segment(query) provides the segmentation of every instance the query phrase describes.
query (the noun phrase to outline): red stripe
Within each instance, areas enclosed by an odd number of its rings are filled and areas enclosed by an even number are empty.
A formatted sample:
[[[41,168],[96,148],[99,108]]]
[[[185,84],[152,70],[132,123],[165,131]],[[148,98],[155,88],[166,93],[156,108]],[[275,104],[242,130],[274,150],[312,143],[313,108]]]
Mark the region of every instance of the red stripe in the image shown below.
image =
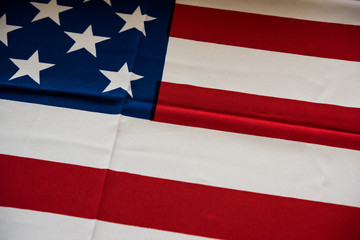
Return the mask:
[[[360,109],[308,102],[264,96],[221,90],[198,87],[187,85],[162,82],[160,89],[154,120],[156,121],[225,131],[277,138],[351,149],[360,150]]]
[[[0,205],[3,206],[23,208],[41,211],[49,212],[94,219],[97,215],[97,211],[100,200],[105,179],[106,171],[98,169],[58,163],[36,160],[5,155],[0,155]]]
[[[360,208],[309,201],[227,189],[142,176],[108,170],[15,157],[0,155],[0,190],[1,194],[0,205],[4,206],[50,212],[125,224],[224,239],[295,239],[324,239],[328,240],[337,239],[360,239]]]
[[[321,57],[355,61],[360,61],[360,26],[320,22],[287,18],[249,13],[215,9],[176,4],[170,35],[174,37],[250,48]]]

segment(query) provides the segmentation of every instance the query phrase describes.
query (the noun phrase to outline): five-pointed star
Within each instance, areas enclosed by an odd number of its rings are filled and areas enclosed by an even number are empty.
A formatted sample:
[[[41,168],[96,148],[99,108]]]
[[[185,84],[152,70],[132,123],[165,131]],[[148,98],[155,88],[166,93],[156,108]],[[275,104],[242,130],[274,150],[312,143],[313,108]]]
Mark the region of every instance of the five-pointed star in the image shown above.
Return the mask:
[[[7,33],[17,29],[22,28],[21,26],[7,25],[6,22],[6,14],[4,14],[0,19],[0,41],[2,41],[7,47],[8,45]]]
[[[84,48],[94,56],[96,57],[96,49],[95,44],[106,40],[111,38],[107,37],[93,36],[92,26],[91,25],[82,33],[64,32],[67,34],[75,41],[74,45],[71,47],[67,53],[78,50]]]
[[[140,31],[146,36],[144,21],[151,21],[157,19],[146,14],[141,14],[141,12],[140,5],[132,14],[116,13],[126,22],[125,24],[119,32],[122,32],[130,29],[135,28]]]
[[[104,0],[107,4],[111,6],[111,0]],[[91,1],[89,0],[84,0],[84,2],[83,3]]]
[[[109,85],[107,86],[103,92],[107,92],[118,88],[121,88],[128,92],[128,94],[132,97],[133,97],[131,87],[131,81],[136,80],[143,78],[143,76],[138,75],[131,72],[129,72],[127,63],[125,63],[120,69],[119,71],[112,71],[100,70],[102,74],[104,74],[110,81]]]
[[[38,51],[36,51],[28,60],[18,59],[14,59],[10,58],[10,60],[20,69],[8,80],[12,80],[19,77],[28,75],[30,77],[37,83],[40,84],[40,71],[51,67],[55,65],[56,64],[43,63],[39,62]]]
[[[48,17],[58,24],[60,26],[59,13],[73,8],[74,7],[63,6],[57,5],[57,4],[56,0],[50,0],[50,2],[46,4],[45,3],[29,2],[38,9],[41,11],[35,16],[35,17],[32,21],[32,22],[38,20]]]

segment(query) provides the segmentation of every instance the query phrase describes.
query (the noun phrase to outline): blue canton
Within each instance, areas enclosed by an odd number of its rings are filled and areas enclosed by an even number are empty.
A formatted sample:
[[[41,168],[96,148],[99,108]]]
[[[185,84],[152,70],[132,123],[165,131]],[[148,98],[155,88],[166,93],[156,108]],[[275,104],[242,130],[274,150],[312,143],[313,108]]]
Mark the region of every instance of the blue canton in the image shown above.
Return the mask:
[[[121,114],[140,118],[151,119],[158,84],[161,81],[167,47],[169,26],[174,4],[174,0],[145,0],[141,1],[129,0],[38,0],[31,1],[17,0],[8,0],[0,2],[0,98],[5,99],[112,114]]]

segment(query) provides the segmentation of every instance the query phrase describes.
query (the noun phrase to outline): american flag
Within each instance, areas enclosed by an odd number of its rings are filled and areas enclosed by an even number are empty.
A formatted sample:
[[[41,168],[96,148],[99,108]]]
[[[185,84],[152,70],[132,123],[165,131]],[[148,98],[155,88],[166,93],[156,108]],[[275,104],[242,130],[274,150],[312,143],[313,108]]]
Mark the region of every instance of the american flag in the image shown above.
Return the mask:
[[[181,0],[177,1],[159,0],[9,0],[0,2],[0,106],[1,110],[0,141],[0,235],[2,239],[307,239],[360,239],[360,234],[360,58],[360,2],[347,0],[296,0],[251,0]]]

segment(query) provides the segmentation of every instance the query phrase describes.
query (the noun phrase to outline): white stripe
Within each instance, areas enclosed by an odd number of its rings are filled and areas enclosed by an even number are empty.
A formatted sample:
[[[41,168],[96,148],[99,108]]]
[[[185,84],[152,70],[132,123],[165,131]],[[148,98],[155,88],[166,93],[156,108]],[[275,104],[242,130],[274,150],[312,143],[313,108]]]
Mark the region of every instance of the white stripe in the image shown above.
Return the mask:
[[[70,163],[92,166],[98,168],[106,168],[109,164],[119,118],[121,118],[117,115],[113,115],[99,114],[83,111],[32,104],[2,100],[0,100],[0,153],[33,158],[46,160],[50,159],[57,162]]]
[[[254,13],[284,17],[326,22],[330,22],[356,25],[360,25],[360,2],[355,0],[220,0],[177,0],[176,3],[221,9]]]
[[[137,227],[100,221],[49,213],[20,209],[0,207],[0,239],[9,240],[18,240],[22,239],[31,240],[113,240],[125,239],[123,240],[156,239],[192,239],[197,240],[210,238],[205,238],[182,234],[151,229]]]
[[[189,127],[151,122],[131,118],[123,117],[121,122],[110,168],[115,170],[162,178],[255,192],[354,206],[360,207],[360,192],[359,188],[360,180],[360,151],[349,150],[318,145],[261,137]]]
[[[109,157],[111,153],[110,169],[143,175],[235,189],[346,205],[360,207],[360,192],[358,187],[360,183],[360,151],[261,137],[159,123],[122,116],[118,116],[120,120],[115,144],[105,138],[112,136],[116,119],[112,116],[67,109],[63,109],[9,101],[1,101],[1,113],[6,109],[12,109],[0,126],[1,139],[6,135],[6,141],[1,141],[0,152],[15,155],[30,157],[36,157],[40,154],[42,159],[94,167],[107,166]],[[27,133],[29,125],[23,123],[32,121],[37,115],[37,124],[30,125],[32,134],[17,134],[22,132]],[[45,143],[54,139],[60,139],[55,145]],[[97,150],[90,150],[98,144],[102,145]],[[75,142],[78,147],[72,147],[68,142]],[[97,124],[92,119],[103,120]],[[89,124],[82,124],[88,121],[95,125]],[[111,127],[105,127],[109,123]],[[55,131],[51,128],[59,128]],[[96,153],[96,157],[90,155]],[[61,114],[56,113],[60,110]]]
[[[163,81],[177,83],[249,93],[291,99],[356,107],[360,107],[360,96],[358,92],[360,88],[360,62],[355,62],[321,58],[267,51],[222,45],[175,38],[170,37],[164,70]]]

